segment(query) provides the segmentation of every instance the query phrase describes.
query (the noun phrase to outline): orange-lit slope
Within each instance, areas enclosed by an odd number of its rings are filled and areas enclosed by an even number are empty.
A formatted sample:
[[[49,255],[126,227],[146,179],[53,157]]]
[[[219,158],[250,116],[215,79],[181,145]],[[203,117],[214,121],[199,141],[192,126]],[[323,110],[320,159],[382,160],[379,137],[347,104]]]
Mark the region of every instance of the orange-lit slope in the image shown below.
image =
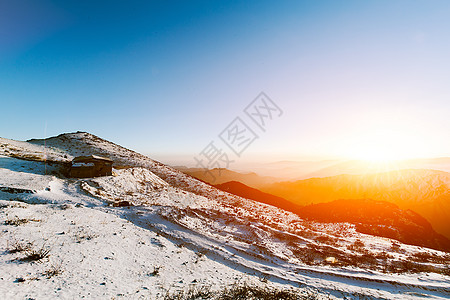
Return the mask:
[[[323,178],[314,178],[292,182],[284,182],[267,185],[260,190],[284,198],[298,205],[304,205],[327,202],[338,199],[355,199],[368,198],[396,203],[400,208],[414,210],[426,218],[437,232],[450,238],[450,227],[448,221],[450,217],[450,173],[430,170],[400,170],[391,172],[361,175],[342,175]]]
[[[307,206],[301,209],[298,214],[303,218],[321,222],[330,222],[334,223],[343,222],[348,222],[356,225],[356,230],[363,233],[395,239],[407,244],[422,246],[450,252],[450,240],[441,235],[437,234],[432,228],[430,223],[424,218],[418,214],[410,210],[402,210],[397,205],[387,202],[368,199],[343,199],[325,203],[315,204]]]

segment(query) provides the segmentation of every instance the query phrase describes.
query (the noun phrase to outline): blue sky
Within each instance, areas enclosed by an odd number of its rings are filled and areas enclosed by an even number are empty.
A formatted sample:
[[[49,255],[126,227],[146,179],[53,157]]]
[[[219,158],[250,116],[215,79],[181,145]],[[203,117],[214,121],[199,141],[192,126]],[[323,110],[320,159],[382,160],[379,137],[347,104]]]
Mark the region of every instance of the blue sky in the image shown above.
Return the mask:
[[[285,111],[283,115],[269,124],[267,132],[258,132],[260,138],[250,147],[241,159],[259,158],[275,160],[335,156],[362,157],[371,151],[393,153],[395,157],[450,156],[450,84],[450,2],[444,1],[64,1],[0,0],[0,101],[1,107],[0,136],[15,139],[39,138],[78,130],[87,131],[168,162],[177,156],[190,157],[198,153],[226,127],[263,90]]]

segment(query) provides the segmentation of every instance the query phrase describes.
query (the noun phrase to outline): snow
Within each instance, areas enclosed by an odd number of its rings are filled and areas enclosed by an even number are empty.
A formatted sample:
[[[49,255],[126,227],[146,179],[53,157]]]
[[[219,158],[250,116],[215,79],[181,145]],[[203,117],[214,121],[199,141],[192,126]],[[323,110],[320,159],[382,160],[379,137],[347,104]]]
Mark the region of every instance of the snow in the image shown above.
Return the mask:
[[[39,264],[16,263],[12,261],[23,255],[18,253],[2,255],[1,264],[0,294],[6,299],[22,299],[27,298],[46,299],[50,297],[73,298],[108,298],[121,296],[125,299],[142,297],[153,298],[164,295],[166,290],[174,286],[180,286],[182,281],[187,284],[195,280],[201,283],[213,280],[214,285],[240,277],[240,273],[205,257],[199,257],[195,252],[184,247],[180,247],[153,232],[137,226],[113,214],[83,207],[54,205],[25,205],[17,202],[7,203],[2,200],[1,205],[14,205],[7,209],[8,214],[16,215],[20,218],[39,217],[40,222],[30,222],[12,229],[2,224],[1,230],[9,229],[2,237],[2,250],[6,247],[5,242],[14,239],[34,242],[38,247],[45,244],[51,250],[49,259]],[[63,274],[47,279],[40,274],[55,264],[61,266]],[[25,278],[25,283],[14,282],[19,277]],[[160,267],[158,276],[152,275],[155,269]]]
[[[207,285],[217,290],[238,281],[242,281],[313,292],[326,298],[358,298],[362,296],[392,299],[413,299],[423,297],[442,299],[450,298],[450,277],[436,272],[408,273],[388,273],[377,269],[340,265],[340,258],[328,254],[321,263],[307,264],[300,257],[303,252],[326,246],[329,251],[357,256],[362,254],[347,247],[357,240],[362,240],[371,256],[385,251],[395,260],[406,260],[414,253],[425,252],[436,257],[446,257],[446,253],[399,243],[401,251],[391,251],[392,240],[357,233],[351,224],[323,224],[303,221],[293,214],[274,207],[238,197],[220,191],[187,175],[132,151],[85,133],[73,133],[46,140],[46,155],[54,161],[66,162],[79,155],[100,155],[114,159],[115,175],[88,179],[70,179],[60,175],[57,166],[48,166],[45,161],[32,161],[8,157],[13,150],[15,157],[28,158],[43,155],[42,141],[20,142],[2,139],[0,149],[12,149],[0,156],[0,187],[19,189],[0,191],[0,297],[7,299],[89,298],[102,299],[160,299],[170,290],[184,289],[191,284]],[[11,253],[11,247],[33,242],[33,249],[50,249],[49,256],[36,263],[22,261],[27,251]],[[133,206],[115,207],[118,201],[127,201]],[[62,272],[53,276],[44,275],[53,268]],[[318,242],[318,237],[334,242],[326,245]],[[17,226],[9,224],[18,220],[28,220]],[[428,264],[441,268],[442,264],[434,262]]]

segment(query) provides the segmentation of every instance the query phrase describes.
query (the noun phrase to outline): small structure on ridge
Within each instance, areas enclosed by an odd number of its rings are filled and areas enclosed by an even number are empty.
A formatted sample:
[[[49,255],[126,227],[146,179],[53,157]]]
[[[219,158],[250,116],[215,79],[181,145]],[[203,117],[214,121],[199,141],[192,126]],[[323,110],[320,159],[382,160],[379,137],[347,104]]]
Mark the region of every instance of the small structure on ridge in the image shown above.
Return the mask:
[[[80,156],[73,159],[70,171],[70,176],[77,178],[84,178],[104,176],[108,176],[112,175],[112,168],[113,160],[103,157],[95,155],[88,156]]]

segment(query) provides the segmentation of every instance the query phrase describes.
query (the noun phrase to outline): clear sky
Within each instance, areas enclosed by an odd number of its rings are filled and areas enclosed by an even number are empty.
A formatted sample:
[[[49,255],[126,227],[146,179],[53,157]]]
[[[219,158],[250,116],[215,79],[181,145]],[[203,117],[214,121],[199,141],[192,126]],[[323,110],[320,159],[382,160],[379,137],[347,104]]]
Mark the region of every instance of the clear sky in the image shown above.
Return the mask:
[[[256,131],[259,137],[239,159],[256,158],[278,160],[308,157],[348,156],[358,158],[374,152],[397,158],[450,156],[450,1],[148,1],[64,1],[0,0],[0,136],[15,139],[40,138],[78,130],[87,131],[169,163],[174,156],[193,157],[214,140],[221,147],[218,135],[237,115],[245,119],[244,108],[263,90],[284,112],[268,124],[266,132]]]

